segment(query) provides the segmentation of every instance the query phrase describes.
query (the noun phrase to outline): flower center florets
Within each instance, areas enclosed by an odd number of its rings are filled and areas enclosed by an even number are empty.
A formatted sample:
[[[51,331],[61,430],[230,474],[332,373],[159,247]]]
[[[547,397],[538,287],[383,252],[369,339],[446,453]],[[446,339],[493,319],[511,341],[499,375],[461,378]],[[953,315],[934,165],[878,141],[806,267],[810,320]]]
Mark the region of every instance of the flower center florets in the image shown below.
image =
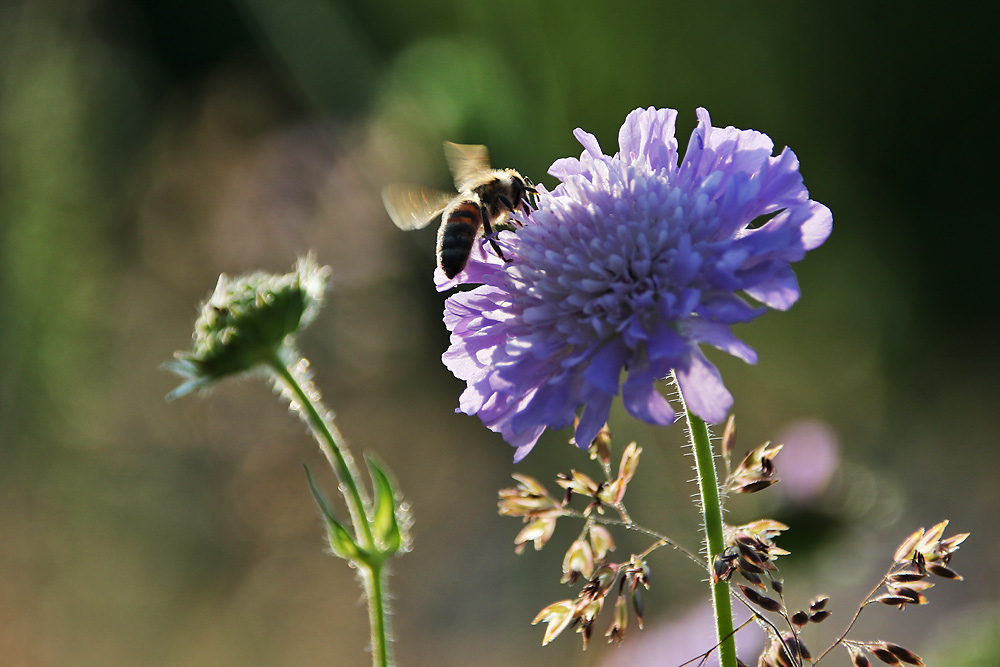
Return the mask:
[[[702,194],[672,186],[666,173],[628,167],[610,170],[602,179],[575,178],[565,185],[572,195],[558,192],[540,198],[539,208],[518,232],[518,259],[507,271],[511,292],[526,324],[534,328],[553,327],[576,343],[587,343],[614,335],[636,326],[649,332],[665,319],[672,320],[690,314],[677,312],[677,303],[688,302],[692,287],[698,280],[703,258],[693,247],[692,237],[713,213],[714,205]]]

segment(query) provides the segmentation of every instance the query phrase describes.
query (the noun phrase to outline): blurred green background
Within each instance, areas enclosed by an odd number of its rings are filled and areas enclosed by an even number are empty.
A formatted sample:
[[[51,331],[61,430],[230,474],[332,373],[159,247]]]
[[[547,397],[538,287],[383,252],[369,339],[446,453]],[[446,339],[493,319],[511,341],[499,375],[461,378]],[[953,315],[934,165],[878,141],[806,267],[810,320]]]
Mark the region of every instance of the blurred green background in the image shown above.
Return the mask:
[[[834,210],[835,232],[798,270],[804,299],[786,314],[773,313],[739,333],[761,352],[756,368],[713,354],[736,398],[742,451],[810,419],[839,446],[841,465],[831,482],[803,500],[776,492],[731,503],[733,523],[768,515],[792,522],[785,568],[791,600],[831,593],[835,616],[815,633],[814,649],[830,640],[908,532],[950,517],[953,532],[974,531],[954,565],[968,580],[935,587],[928,608],[868,611],[857,637],[895,640],[940,664],[995,665],[998,587],[996,414],[1000,406],[995,193],[997,168],[995,24],[972,5],[845,2],[513,2],[312,0],[7,0],[0,16],[0,665],[21,666],[364,665],[367,627],[354,576],[344,564],[324,555],[320,523],[300,465],[324,466],[305,430],[260,382],[227,383],[208,396],[163,402],[178,381],[158,365],[188,344],[196,309],[221,272],[286,271],[308,249],[334,268],[330,304],[299,342],[356,453],[372,448],[394,471],[415,512],[415,551],[396,561],[392,583],[400,665],[602,665],[615,651],[597,641],[583,654],[574,635],[540,648],[542,629],[528,625],[539,608],[572,594],[558,584],[560,558],[579,527],[564,525],[544,552],[514,556],[512,541],[521,524],[495,516],[496,492],[515,470],[549,482],[557,470],[589,467],[561,433],[549,433],[525,463],[511,466],[512,450],[473,419],[453,413],[462,386],[438,362],[448,342],[432,281],[434,231],[400,234],[383,212],[377,191],[392,180],[449,185],[440,145],[443,140],[488,144],[494,161],[552,186],[545,172],[552,160],[581,151],[570,132],[583,126],[613,153],[620,123],[631,109],[653,105],[678,108],[682,151],[699,105],[710,109],[715,124],[757,129],[797,151],[811,195]],[[680,428],[651,430],[614,411],[612,424],[619,447],[636,438],[646,451],[628,500],[636,519],[696,546],[690,465]],[[698,571],[663,550],[654,556],[647,636],[703,598]],[[618,557],[646,544],[623,538]]]

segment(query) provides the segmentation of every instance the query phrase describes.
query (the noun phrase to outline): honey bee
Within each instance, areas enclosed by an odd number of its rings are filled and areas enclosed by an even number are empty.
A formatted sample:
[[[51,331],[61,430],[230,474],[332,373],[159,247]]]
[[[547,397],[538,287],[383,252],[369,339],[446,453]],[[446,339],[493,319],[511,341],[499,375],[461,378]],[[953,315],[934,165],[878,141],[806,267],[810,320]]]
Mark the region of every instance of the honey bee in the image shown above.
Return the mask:
[[[478,235],[483,231],[500,259],[506,259],[492,234],[494,226],[505,223],[510,213],[517,209],[527,212],[527,195],[537,192],[517,171],[510,169],[495,170],[491,168],[487,148],[481,145],[467,145],[445,142],[444,151],[458,194],[448,194],[431,188],[399,184],[389,185],[382,190],[382,200],[390,217],[401,230],[422,229],[440,214],[441,224],[438,230],[436,252],[438,264],[448,278],[452,278],[465,268]]]

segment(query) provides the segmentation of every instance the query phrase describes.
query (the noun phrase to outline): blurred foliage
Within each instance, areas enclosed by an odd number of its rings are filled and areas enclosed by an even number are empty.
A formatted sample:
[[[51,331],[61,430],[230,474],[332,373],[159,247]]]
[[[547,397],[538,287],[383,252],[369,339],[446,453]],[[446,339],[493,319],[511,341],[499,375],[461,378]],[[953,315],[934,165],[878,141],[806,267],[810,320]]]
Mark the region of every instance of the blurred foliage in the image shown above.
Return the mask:
[[[962,614],[964,625],[948,636],[941,638],[927,657],[929,664],[946,664],[952,667],[991,667],[1000,663],[1000,635],[997,631],[1000,626],[1000,619],[995,606],[991,608],[970,610]]]
[[[452,414],[461,387],[437,361],[448,343],[431,279],[433,232],[400,235],[382,211],[377,190],[396,179],[448,186],[440,141],[486,143],[495,162],[552,185],[543,172],[554,159],[580,152],[571,129],[583,126],[610,149],[625,113],[640,105],[678,108],[682,146],[694,124],[694,107],[707,106],[716,124],[759,129],[797,152],[810,191],[836,215],[832,240],[798,269],[804,297],[788,314],[772,314],[740,332],[761,354],[757,368],[715,356],[734,393],[744,446],[756,446],[797,418],[823,419],[838,436],[846,464],[830,492],[801,512],[836,516],[799,595],[845,587],[838,539],[849,536],[871,564],[852,568],[846,587],[865,588],[899,538],[948,516],[956,529],[975,533],[961,554],[966,581],[935,600],[932,614],[872,614],[873,630],[928,655],[921,643],[954,630],[948,610],[996,599],[996,494],[993,414],[998,399],[996,228],[991,199],[997,144],[991,91],[997,64],[990,23],[971,5],[949,12],[926,3],[534,2],[303,0],[10,0],[0,8],[0,438],[0,664],[13,665],[359,664],[365,628],[350,573],[322,554],[321,525],[301,473],[301,461],[323,468],[306,435],[262,385],[221,386],[210,399],[163,403],[174,381],[157,366],[188,341],[196,307],[220,274],[282,269],[309,248],[335,269],[330,305],[301,344],[356,451],[375,449],[397,475],[415,510],[415,551],[397,564],[395,618],[401,664],[465,665],[472,650],[483,664],[600,664],[601,646],[581,656],[572,640],[539,649],[541,632],[527,624],[539,608],[560,597],[558,550],[512,556],[516,526],[495,516],[495,491],[509,482],[511,450],[474,420]],[[677,535],[694,535],[681,430],[655,431],[613,414],[616,440],[644,445],[644,469],[629,490],[636,519]],[[647,615],[652,623],[689,604],[697,574],[654,579]],[[518,469],[541,479],[584,462],[552,433]],[[772,507],[733,504],[739,521]]]

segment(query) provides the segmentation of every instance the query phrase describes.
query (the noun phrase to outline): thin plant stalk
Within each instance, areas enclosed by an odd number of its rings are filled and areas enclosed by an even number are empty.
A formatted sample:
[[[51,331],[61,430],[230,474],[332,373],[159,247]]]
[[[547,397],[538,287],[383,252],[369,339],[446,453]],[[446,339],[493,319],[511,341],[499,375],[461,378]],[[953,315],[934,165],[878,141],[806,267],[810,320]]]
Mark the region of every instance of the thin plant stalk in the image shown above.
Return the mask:
[[[372,637],[373,657],[373,665],[380,667],[389,667],[393,664],[386,606],[385,601],[388,595],[386,588],[386,570],[383,563],[379,562],[362,569],[362,574],[366,595],[369,601],[369,618]]]
[[[358,481],[359,477],[346,442],[334,424],[331,413],[322,405],[318,394],[311,382],[302,373],[292,370],[277,353],[269,364],[277,379],[299,406],[300,413],[314,434],[321,450],[327,458],[337,477],[357,533],[356,537],[363,548],[370,549],[374,542],[366,510],[368,503],[361,486]]]
[[[685,410],[690,440],[695,457],[703,522],[707,545],[707,573],[713,572],[713,558],[725,549],[722,511],[714,456],[706,423],[689,410]],[[719,667],[737,667],[737,661],[729,583],[723,580],[711,584],[713,607],[716,624],[716,636],[719,647]]]
[[[332,414],[322,405],[318,392],[299,366],[302,362],[295,362],[295,367],[285,362],[283,358],[294,359],[298,357],[286,350],[286,354],[277,353],[268,363],[278,382],[297,406],[300,414],[309,426],[338,479],[340,490],[347,504],[355,531],[355,538],[362,551],[353,562],[359,568],[368,601],[373,667],[388,667],[392,665],[390,649],[390,635],[386,606],[388,595],[385,585],[384,555],[377,551],[368,509],[370,503],[366,497],[346,442],[334,424]]]

